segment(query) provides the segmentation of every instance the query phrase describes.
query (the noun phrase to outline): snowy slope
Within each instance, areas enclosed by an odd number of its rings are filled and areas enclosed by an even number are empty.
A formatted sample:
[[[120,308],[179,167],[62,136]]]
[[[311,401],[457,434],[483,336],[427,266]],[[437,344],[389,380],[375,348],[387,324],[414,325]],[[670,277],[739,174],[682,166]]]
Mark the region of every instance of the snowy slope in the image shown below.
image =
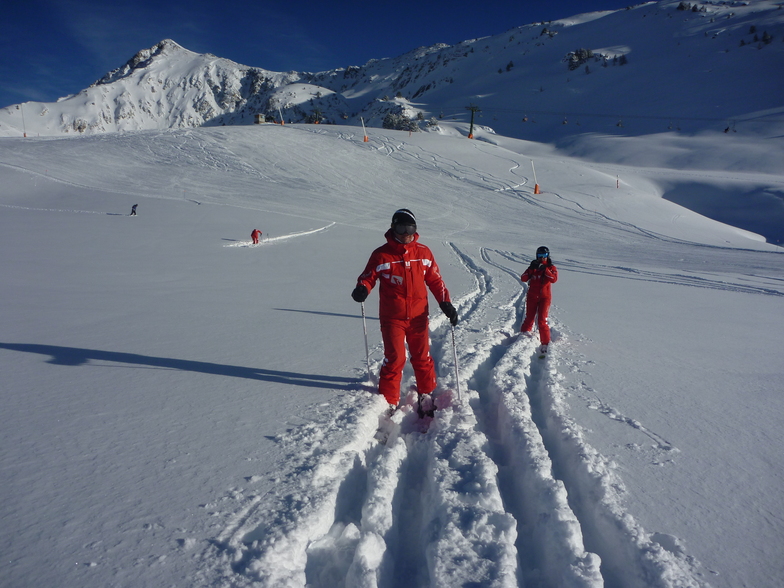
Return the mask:
[[[750,191],[758,184],[782,190],[782,173],[746,166],[741,137],[706,136],[716,168],[648,165],[647,152],[666,152],[667,141],[654,136],[636,158],[621,144],[604,152],[624,164],[577,160],[543,145],[479,131],[477,141],[464,140],[464,125],[421,134],[373,130],[367,143],[356,126],[269,125],[0,141],[1,369],[0,453],[4,494],[0,507],[1,586],[325,586],[779,586],[784,579],[780,516],[784,506],[781,335],[784,330],[784,263],[780,249],[752,233],[718,223],[661,198],[668,185],[733,183]],[[375,440],[384,405],[366,381],[362,318],[348,292],[399,205],[411,207],[419,217],[422,241],[432,247],[461,316],[453,347],[449,325],[433,305],[431,335],[440,384],[435,419],[419,421],[408,401],[396,416],[386,446]],[[524,288],[518,278],[537,246],[549,245],[561,275],[554,289],[552,355],[543,361],[534,352],[536,340],[509,341],[524,313]],[[382,361],[374,292],[366,305],[373,373]],[[265,233],[261,245],[249,244],[253,227]],[[533,195],[532,159],[543,194]]]
[[[530,24],[452,46],[441,44],[419,48],[397,57],[369,61],[366,65],[315,73],[301,72],[280,73],[242,65],[208,54],[198,55],[167,39],[144,51],[82,92],[53,103],[28,103],[0,109],[0,136],[38,136],[241,124],[250,125],[259,112],[287,122],[312,122],[316,117],[325,122],[358,125],[361,117],[369,126],[380,127],[388,113],[402,114],[427,131],[427,120],[469,120],[468,105],[477,105],[481,110],[479,122],[506,136],[547,142],[586,133],[633,136],[677,130],[689,133],[726,129],[759,137],[777,136],[784,125],[780,72],[784,63],[784,12],[775,0],[688,3],[694,10],[679,10],[680,0],[663,0],[632,6],[624,10],[593,13],[559,21]]]
[[[0,374],[0,470],[0,586],[440,586],[777,587],[784,583],[782,385],[784,191],[781,88],[784,12],[774,0],[705,2],[688,11],[667,0],[522,27],[452,46],[440,44],[343,70],[277,73],[189,51],[169,39],[143,51],[87,89],[55,103],[27,103],[0,109]],[[361,311],[348,295],[371,250],[380,244],[392,212],[403,205],[417,212],[423,242],[432,247],[462,319],[453,334],[434,304],[430,334],[440,377],[435,418],[417,419],[411,395],[390,423],[367,375]],[[555,339],[549,358],[539,360],[535,340],[515,339],[526,303],[519,276],[538,245],[548,244],[560,271],[551,319]],[[366,304],[372,375],[382,361],[374,292]],[[389,112],[413,118],[423,134],[379,129]],[[285,119],[285,126],[251,124],[259,111]],[[470,103],[481,107],[472,142],[467,140]],[[571,70],[567,60],[582,48],[595,55]],[[265,234],[257,247],[248,238],[255,227]],[[319,113],[329,125],[303,125]]]

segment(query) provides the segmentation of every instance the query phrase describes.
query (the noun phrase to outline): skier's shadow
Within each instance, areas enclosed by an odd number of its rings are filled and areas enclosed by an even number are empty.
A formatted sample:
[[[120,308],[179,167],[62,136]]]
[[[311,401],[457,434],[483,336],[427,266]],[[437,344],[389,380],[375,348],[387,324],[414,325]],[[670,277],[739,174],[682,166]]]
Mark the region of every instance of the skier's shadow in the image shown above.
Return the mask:
[[[180,359],[159,357],[128,353],[49,345],[13,343],[0,343],[0,349],[50,356],[46,363],[74,367],[88,365],[91,360],[160,369],[177,370],[279,383],[306,387],[345,390],[357,390],[360,381],[352,378],[271,370],[261,368],[238,366]]]
[[[327,316],[331,316],[343,318],[362,318],[361,315],[357,315],[337,313],[331,312],[321,311],[305,310],[285,308],[275,308],[272,310],[291,312],[303,313]],[[367,320],[373,320],[377,321],[380,319],[378,317],[366,316]]]

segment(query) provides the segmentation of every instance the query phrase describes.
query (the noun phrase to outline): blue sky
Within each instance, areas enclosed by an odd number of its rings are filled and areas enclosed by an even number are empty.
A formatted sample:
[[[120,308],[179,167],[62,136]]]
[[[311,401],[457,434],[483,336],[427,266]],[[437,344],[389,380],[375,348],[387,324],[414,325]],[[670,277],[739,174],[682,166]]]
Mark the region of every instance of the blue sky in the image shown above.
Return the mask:
[[[200,53],[211,53],[247,65],[275,71],[319,71],[362,64],[373,58],[395,57],[417,47],[441,42],[454,44],[464,40],[501,33],[516,26],[566,17],[579,13],[623,8],[631,4],[628,0],[522,0],[481,2],[458,0],[418,2],[329,1],[269,2],[181,0],[8,0],[0,10],[4,26],[0,41],[0,107],[27,101],[50,101],[80,91],[113,69],[121,66],[141,49],[150,47],[165,38],[171,38],[187,49]]]

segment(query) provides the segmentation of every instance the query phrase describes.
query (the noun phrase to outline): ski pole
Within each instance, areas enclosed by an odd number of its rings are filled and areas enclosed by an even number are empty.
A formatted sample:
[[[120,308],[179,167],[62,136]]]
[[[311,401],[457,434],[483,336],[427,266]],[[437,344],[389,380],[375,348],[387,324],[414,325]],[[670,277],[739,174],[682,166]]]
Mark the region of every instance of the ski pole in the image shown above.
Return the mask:
[[[454,325],[451,326],[453,349],[453,353],[455,369],[456,385],[457,392],[458,398],[458,402],[461,402],[460,386],[459,379],[459,372],[457,354],[456,349],[455,334],[455,330]]]
[[[364,302],[362,302],[361,307],[363,323],[364,338],[366,353],[366,360],[368,381],[372,381],[371,377],[369,357],[368,335],[367,332],[366,317],[365,313]]]

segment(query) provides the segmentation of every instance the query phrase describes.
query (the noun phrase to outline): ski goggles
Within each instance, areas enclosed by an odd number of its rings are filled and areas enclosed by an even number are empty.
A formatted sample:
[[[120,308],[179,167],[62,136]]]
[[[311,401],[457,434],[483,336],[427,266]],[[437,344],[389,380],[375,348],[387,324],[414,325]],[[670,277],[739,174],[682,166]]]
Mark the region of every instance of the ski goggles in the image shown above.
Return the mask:
[[[538,258],[545,258],[549,257],[549,253],[537,253],[536,256]]]
[[[398,235],[412,235],[416,232],[417,228],[416,224],[395,224],[393,228],[394,228],[394,232]]]

